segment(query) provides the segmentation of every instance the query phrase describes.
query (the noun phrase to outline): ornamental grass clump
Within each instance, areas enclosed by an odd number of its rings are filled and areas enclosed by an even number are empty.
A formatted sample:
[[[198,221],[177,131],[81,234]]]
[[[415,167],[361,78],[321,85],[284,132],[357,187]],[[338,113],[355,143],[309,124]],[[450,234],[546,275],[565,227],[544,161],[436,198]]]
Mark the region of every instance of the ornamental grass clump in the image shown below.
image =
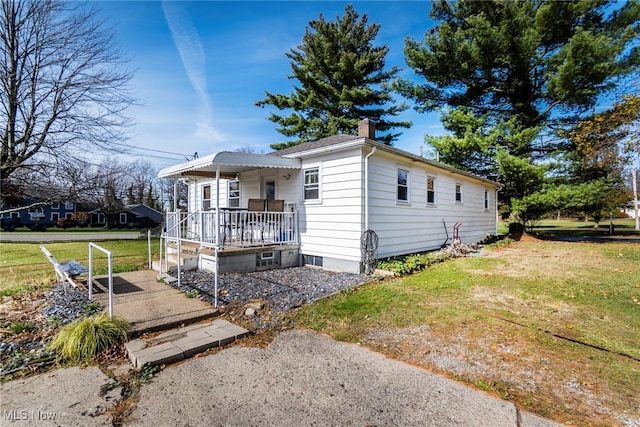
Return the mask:
[[[86,361],[94,357],[99,353],[109,348],[122,339],[126,339],[130,326],[126,321],[114,318],[110,319],[108,315],[104,314],[100,314],[94,316],[82,318],[64,327],[54,338],[49,347],[56,352],[59,358],[75,362]]]

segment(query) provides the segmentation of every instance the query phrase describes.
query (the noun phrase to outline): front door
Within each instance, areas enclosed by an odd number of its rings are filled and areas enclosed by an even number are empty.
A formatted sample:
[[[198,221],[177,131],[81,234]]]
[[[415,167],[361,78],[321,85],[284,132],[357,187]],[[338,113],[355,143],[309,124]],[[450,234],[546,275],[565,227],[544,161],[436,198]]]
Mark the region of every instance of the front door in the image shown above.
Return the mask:
[[[271,175],[266,175],[262,177],[261,194],[262,198],[270,200],[274,200],[276,197],[276,180],[274,174],[269,174]]]

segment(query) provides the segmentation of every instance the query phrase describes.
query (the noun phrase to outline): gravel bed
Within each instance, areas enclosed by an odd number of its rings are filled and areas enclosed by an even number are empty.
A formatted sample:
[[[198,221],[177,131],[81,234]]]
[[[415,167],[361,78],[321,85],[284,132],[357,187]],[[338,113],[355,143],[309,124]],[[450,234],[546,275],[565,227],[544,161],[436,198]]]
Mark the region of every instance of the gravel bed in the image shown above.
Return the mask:
[[[0,376],[25,369],[32,364],[55,354],[46,347],[43,337],[48,335],[56,324],[65,325],[83,316],[90,316],[101,311],[101,306],[88,300],[86,292],[61,283],[58,283],[44,294],[44,299],[40,307],[41,313],[47,322],[39,326],[41,334],[27,334],[25,338],[16,339],[0,339]],[[37,313],[33,320],[37,320]]]
[[[98,303],[94,303],[88,300],[88,295],[86,291],[65,284],[59,283],[45,294],[45,307],[42,314],[49,320],[58,322],[65,325],[83,316],[89,316],[99,313],[103,309]]]
[[[306,303],[312,302],[335,293],[341,290],[358,286],[371,279],[366,276],[347,273],[334,273],[311,267],[294,267],[249,273],[234,273],[220,274],[218,282],[218,305],[222,306],[246,304],[253,301],[261,301],[267,306],[271,314],[278,315],[289,311]],[[202,271],[187,271],[182,273],[180,290],[187,292],[197,290],[200,299],[214,303],[214,273]],[[170,284],[178,289],[177,281]]]

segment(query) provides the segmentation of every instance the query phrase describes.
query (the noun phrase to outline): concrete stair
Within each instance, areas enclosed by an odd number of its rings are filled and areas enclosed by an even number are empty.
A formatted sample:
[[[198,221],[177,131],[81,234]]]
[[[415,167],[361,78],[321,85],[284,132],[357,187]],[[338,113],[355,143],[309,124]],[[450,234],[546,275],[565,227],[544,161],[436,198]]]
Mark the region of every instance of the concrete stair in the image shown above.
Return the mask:
[[[178,362],[210,349],[228,344],[249,334],[247,330],[222,319],[217,319],[212,322],[192,325],[167,331],[148,340],[136,339],[125,344],[130,361],[138,369],[147,364],[154,366]]]

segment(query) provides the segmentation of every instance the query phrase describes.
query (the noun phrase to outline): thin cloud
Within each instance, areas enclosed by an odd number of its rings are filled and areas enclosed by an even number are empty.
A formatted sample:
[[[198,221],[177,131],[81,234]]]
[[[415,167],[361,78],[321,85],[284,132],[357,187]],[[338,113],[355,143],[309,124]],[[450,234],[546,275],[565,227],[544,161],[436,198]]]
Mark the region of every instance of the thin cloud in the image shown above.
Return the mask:
[[[201,109],[195,135],[209,142],[222,140],[222,134],[213,126],[211,104],[209,99],[206,72],[206,53],[198,33],[186,11],[180,3],[174,2],[161,2],[165,18],[171,32],[174,43],[180,55],[185,70],[192,85],[200,100]]]

